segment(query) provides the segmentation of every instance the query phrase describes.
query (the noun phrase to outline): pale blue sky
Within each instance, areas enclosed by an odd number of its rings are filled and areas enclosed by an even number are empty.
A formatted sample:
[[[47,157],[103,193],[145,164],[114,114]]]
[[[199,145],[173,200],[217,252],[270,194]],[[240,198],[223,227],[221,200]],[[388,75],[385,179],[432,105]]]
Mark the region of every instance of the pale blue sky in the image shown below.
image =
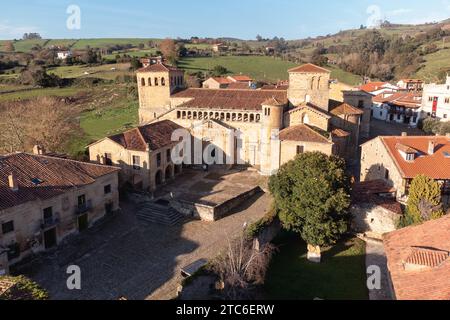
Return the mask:
[[[332,33],[366,24],[372,15],[399,23],[420,23],[444,20],[450,17],[450,0],[317,0],[313,1],[299,0],[178,0],[167,1],[137,0],[1,0],[0,21],[0,39],[20,38],[24,32],[39,32],[44,38],[67,38],[138,37],[146,38],[181,37],[197,36],[202,37],[219,37],[223,36],[247,39],[254,39],[257,34],[267,37],[279,36],[289,39],[296,39]],[[81,30],[69,30],[66,26],[68,15],[66,11],[68,6],[74,4],[81,8]],[[377,6],[379,10],[368,10],[373,5]]]

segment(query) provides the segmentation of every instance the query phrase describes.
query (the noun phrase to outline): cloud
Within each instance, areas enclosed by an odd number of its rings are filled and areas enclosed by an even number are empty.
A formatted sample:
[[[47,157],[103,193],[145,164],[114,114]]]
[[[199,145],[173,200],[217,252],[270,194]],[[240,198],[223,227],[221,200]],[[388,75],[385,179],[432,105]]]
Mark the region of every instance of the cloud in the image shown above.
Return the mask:
[[[37,28],[32,26],[18,26],[10,24],[8,21],[0,21],[0,39],[7,39],[20,38],[22,37],[24,33],[35,32],[37,32]]]

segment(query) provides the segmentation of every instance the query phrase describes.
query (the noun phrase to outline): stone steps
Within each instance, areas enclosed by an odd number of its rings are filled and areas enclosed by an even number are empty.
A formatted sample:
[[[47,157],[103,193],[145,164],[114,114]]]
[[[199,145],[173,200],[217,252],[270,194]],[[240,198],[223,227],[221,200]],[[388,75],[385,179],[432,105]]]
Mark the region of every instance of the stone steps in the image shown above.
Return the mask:
[[[138,219],[146,222],[164,225],[167,226],[175,226],[179,224],[185,220],[185,217],[174,209],[168,206],[163,206],[153,203],[146,203],[142,204],[140,209],[136,215]]]

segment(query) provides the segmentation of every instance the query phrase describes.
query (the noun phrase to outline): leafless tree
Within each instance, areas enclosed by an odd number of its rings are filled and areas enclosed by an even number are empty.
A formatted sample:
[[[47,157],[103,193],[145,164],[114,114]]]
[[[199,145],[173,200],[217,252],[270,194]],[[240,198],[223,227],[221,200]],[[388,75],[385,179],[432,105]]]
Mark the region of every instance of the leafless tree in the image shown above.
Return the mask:
[[[226,253],[216,259],[212,264],[212,271],[216,273],[223,281],[225,298],[231,300],[254,299],[254,288],[265,283],[264,282],[267,270],[272,257],[276,249],[271,243],[264,246],[259,250],[255,249],[252,241],[243,234],[238,239],[232,240],[228,240],[228,248]]]

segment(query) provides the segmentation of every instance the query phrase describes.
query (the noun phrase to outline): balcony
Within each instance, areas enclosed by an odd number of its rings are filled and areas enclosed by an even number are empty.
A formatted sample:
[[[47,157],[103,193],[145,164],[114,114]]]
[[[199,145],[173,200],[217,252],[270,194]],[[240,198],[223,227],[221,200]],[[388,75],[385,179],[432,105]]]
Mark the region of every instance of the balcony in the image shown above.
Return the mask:
[[[75,215],[82,215],[87,213],[91,211],[93,207],[92,206],[92,202],[93,201],[89,200],[84,204],[75,206]]]
[[[41,221],[41,229],[44,230],[50,229],[57,226],[60,222],[60,219],[58,218],[53,217],[49,218],[43,219]]]

